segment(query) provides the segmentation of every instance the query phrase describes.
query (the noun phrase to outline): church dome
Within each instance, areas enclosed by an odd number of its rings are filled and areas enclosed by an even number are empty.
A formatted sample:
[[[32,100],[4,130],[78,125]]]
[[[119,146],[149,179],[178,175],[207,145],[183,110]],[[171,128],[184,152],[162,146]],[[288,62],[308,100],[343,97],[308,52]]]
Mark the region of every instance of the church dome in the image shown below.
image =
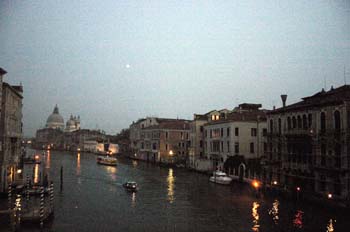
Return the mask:
[[[57,106],[58,105],[56,105],[52,114],[48,117],[46,125],[46,127],[56,129],[62,129],[63,131],[64,126],[64,122],[63,117],[59,114],[59,110]]]

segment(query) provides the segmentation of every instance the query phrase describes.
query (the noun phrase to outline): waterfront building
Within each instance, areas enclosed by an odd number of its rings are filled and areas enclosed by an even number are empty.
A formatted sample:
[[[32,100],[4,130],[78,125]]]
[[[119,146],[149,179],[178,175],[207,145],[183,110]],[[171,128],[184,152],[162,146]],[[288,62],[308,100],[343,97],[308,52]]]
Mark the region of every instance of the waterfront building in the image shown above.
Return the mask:
[[[204,134],[204,125],[211,121],[219,120],[221,118],[225,118],[230,111],[226,109],[221,110],[213,110],[205,114],[194,114],[194,119],[190,123],[190,143],[188,160],[188,164],[189,168],[194,169],[200,171],[207,171],[212,170],[212,163],[205,154],[204,149],[204,143],[205,139]]]
[[[188,155],[189,141],[189,121],[181,119],[167,119],[161,118],[149,117],[138,121],[130,126],[130,142],[133,153],[132,156],[136,159],[140,159],[155,162],[173,164],[179,164],[186,165],[186,160]]]
[[[6,71],[0,68],[0,97],[1,101],[0,114],[0,192],[6,191],[8,184],[14,182],[20,178],[20,173],[16,171],[19,169],[18,165],[21,153],[22,124],[22,112],[23,86],[16,86],[3,82],[3,75],[6,74]]]
[[[286,106],[286,101],[287,95],[282,95],[283,106],[270,112],[267,114],[268,126],[268,151],[266,154],[267,161],[263,178],[267,183],[275,183],[287,189],[294,190],[298,188],[306,192],[313,194],[343,199],[349,199],[350,177],[350,85],[345,85],[338,88],[332,88],[328,91],[323,90],[311,96],[302,98],[302,101]]]
[[[266,110],[260,110],[261,104],[251,104],[245,103],[240,105],[233,110],[225,113],[221,113],[219,117],[210,117],[209,122],[204,125],[204,154],[206,158],[210,160],[212,170],[225,170],[232,174],[240,175],[247,174],[245,170],[250,170],[253,175],[254,171],[257,175],[260,171],[260,165],[261,157],[263,156],[265,136],[267,132],[266,115]]]

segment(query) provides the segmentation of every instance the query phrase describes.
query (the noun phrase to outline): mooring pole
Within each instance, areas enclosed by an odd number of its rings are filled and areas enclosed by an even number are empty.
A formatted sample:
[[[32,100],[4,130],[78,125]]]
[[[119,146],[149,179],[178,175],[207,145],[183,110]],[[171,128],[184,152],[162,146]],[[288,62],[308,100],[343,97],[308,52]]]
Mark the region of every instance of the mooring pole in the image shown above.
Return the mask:
[[[60,190],[62,193],[63,185],[63,166],[61,166],[60,173]]]
[[[44,214],[44,189],[45,188],[41,187],[40,204],[40,226],[41,230],[43,228]]]
[[[29,199],[29,187],[30,189],[29,180],[29,174],[27,174],[26,177],[26,201],[28,205]]]
[[[9,184],[8,189],[8,207],[11,212],[12,206],[12,188],[11,184]]]
[[[50,206],[51,212],[53,212],[54,206],[53,202],[54,200],[54,186],[52,181],[51,180],[50,189]]]

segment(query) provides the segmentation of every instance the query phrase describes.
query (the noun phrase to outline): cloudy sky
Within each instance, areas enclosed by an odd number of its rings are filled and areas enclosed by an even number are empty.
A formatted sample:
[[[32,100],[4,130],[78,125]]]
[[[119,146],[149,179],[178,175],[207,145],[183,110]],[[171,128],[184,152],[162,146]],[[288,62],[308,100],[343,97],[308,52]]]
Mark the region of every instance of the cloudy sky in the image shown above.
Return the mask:
[[[344,84],[344,66],[347,71],[347,80],[350,84],[350,0],[322,1],[248,1],[205,1],[140,1],[126,1],[108,0],[100,1],[48,0],[42,1],[0,0],[0,66],[7,71],[4,80],[12,84],[22,83],[24,87],[23,115],[24,131],[25,136],[34,135],[36,129],[44,126],[47,118],[57,103],[63,117],[67,120],[70,114],[80,115],[83,128],[100,128],[114,134],[139,118],[147,116],[192,118],[194,113],[205,113],[213,109],[232,108],[243,102],[261,103],[267,109],[281,105],[279,94],[288,93],[288,104],[321,90],[325,85],[328,90],[332,84],[336,87]]]

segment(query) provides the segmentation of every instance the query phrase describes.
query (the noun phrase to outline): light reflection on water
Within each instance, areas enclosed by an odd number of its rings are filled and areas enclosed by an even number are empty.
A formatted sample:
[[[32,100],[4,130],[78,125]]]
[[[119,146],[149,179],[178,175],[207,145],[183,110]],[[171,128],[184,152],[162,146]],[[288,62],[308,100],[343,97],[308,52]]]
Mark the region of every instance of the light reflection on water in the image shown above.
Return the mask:
[[[131,206],[134,208],[136,204],[136,192],[133,192],[131,198]]]
[[[279,204],[280,204],[278,200],[276,199],[275,199],[272,205],[272,207],[269,211],[269,215],[271,215],[273,220],[276,225],[278,224],[279,216],[278,212],[279,210]]]
[[[81,174],[80,159],[80,154],[78,151],[77,158],[77,164],[76,171],[76,175],[80,175]]]
[[[50,161],[51,157],[50,150],[47,151],[46,159],[46,163],[45,161],[46,165],[45,167],[47,168],[50,168],[50,164],[51,160]]]
[[[110,166],[105,166],[107,172],[112,180],[115,181],[117,180],[117,174],[116,176],[117,170],[117,168],[113,166],[114,167]]]
[[[252,230],[258,232],[260,227],[259,222],[259,218],[260,218],[259,216],[258,209],[260,205],[258,202],[253,202],[252,213],[253,221],[253,225]]]
[[[336,220],[330,219],[327,225],[327,228],[326,232],[334,232],[335,231],[334,228],[333,221],[335,224]]]
[[[174,187],[175,177],[173,175],[173,169],[171,168],[169,168],[167,179],[168,189],[167,188],[168,192],[167,194],[168,198],[167,198],[170,203],[173,203],[174,199]]]
[[[298,228],[302,228],[303,226],[303,214],[304,212],[300,210],[297,210],[297,211],[294,218],[293,223],[294,226]]]
[[[34,184],[40,183],[39,182],[39,164],[35,164],[34,169]]]

